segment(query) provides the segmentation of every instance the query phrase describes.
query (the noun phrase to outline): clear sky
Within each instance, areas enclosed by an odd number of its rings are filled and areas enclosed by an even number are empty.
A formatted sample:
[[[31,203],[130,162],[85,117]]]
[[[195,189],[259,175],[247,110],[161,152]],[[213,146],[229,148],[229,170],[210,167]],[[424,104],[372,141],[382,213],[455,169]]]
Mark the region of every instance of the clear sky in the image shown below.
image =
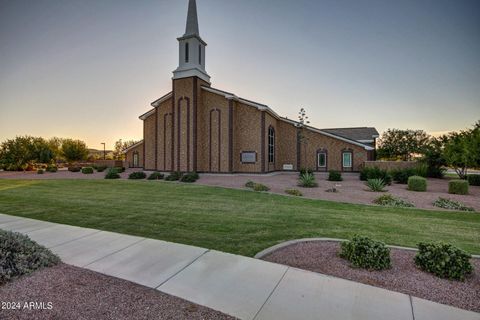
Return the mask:
[[[242,0],[197,0],[201,36],[207,42],[206,67],[214,87],[235,93],[239,96],[269,105],[280,115],[295,119],[300,106],[305,108],[313,125],[320,128],[355,126],[374,126],[380,131],[390,127],[420,129],[436,132],[464,129],[480,118],[480,1],[476,0]],[[142,124],[137,116],[149,110],[151,102],[171,90],[171,76],[178,63],[177,37],[184,34],[188,0],[0,0],[0,141],[18,135],[74,137],[85,140],[90,147],[101,148],[101,141],[111,147],[116,139],[142,139]]]

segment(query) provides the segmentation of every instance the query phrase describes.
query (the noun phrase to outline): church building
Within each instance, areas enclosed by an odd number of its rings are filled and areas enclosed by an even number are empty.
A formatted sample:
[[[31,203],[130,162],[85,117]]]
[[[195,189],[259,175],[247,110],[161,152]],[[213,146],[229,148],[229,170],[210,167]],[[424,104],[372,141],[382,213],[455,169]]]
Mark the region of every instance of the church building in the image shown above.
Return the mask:
[[[336,170],[341,171],[359,171],[365,160],[374,160],[375,141],[379,133],[372,127],[318,129],[280,116],[267,105],[241,98],[233,93],[221,90],[212,86],[205,64],[206,50],[207,43],[201,38],[198,25],[196,0],[189,0],[185,34],[177,39],[179,43],[179,64],[177,69],[173,71],[172,90],[151,103],[151,109],[139,117],[143,124],[143,140],[125,150],[127,165],[145,170],[222,173],[266,173],[274,171],[294,171],[303,168],[310,168],[316,171]]]

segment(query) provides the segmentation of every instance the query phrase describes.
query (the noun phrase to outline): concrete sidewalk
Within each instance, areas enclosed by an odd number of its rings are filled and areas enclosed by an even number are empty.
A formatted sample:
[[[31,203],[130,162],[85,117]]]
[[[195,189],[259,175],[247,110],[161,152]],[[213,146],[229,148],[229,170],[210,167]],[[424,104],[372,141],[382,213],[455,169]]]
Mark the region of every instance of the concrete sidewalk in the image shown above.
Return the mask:
[[[336,320],[358,319],[381,320],[385,319],[434,320],[480,319],[480,314],[436,303],[395,292],[317,273],[297,269],[256,259],[185,245],[91,229],[58,224],[0,214],[0,229],[16,231],[27,234],[30,238],[49,248],[67,263],[138,283],[242,319],[319,319]]]

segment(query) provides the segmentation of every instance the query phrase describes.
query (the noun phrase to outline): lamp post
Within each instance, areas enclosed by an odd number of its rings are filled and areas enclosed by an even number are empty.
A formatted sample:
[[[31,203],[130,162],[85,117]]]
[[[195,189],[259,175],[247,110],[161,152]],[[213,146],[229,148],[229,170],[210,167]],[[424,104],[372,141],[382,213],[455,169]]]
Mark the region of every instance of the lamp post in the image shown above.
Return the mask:
[[[103,146],[103,159],[106,160],[106,154],[105,147],[105,143],[104,142],[100,144],[104,145]]]

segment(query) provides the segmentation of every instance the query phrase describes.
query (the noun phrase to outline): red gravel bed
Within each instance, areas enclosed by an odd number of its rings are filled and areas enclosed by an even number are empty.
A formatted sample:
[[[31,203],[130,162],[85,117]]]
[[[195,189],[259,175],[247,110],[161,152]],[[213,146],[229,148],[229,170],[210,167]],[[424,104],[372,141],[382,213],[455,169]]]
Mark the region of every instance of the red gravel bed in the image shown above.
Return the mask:
[[[222,313],[146,287],[123,280],[107,276],[91,271],[64,264],[34,272],[32,275],[22,277],[0,287],[0,302],[20,302],[23,308],[24,302],[44,302],[47,308],[49,301],[53,307],[49,310],[10,310],[0,309],[0,319],[73,319],[77,320],[86,319],[182,319],[236,319]]]
[[[474,273],[464,282],[442,279],[417,269],[413,261],[416,252],[398,249],[391,249],[392,268],[384,271],[370,271],[350,267],[349,262],[337,256],[340,249],[339,242],[316,241],[294,244],[277,250],[261,259],[269,261],[338,277],[407,294],[440,303],[477,312],[480,312],[480,259],[472,259],[474,267]]]

